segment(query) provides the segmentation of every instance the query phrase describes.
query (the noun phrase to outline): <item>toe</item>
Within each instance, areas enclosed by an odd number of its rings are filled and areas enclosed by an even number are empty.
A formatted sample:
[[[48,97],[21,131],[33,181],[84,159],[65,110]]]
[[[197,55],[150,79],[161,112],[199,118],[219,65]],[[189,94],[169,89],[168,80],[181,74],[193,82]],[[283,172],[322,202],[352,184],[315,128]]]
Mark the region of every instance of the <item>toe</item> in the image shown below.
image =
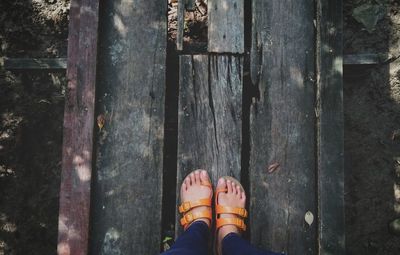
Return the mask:
[[[235,195],[237,195],[237,188],[236,184],[232,182],[232,193]]]
[[[196,170],[194,174],[195,176],[195,182],[196,184],[200,184],[200,171],[198,170]]]
[[[203,170],[200,172],[200,179],[202,183],[209,182],[209,177],[207,171]]]
[[[237,191],[240,196],[241,191],[242,192],[243,191],[240,185],[236,184]]]
[[[187,176],[184,181],[185,185],[186,183],[187,189],[191,184],[190,178],[191,177]]]
[[[241,192],[241,200],[244,201],[245,201],[246,197],[245,192]]]
[[[187,190],[187,186],[185,182],[183,182],[181,186],[181,192],[183,192]]]
[[[226,187],[226,182],[224,178],[220,178],[218,181],[217,185],[217,189],[225,189]]]
[[[232,184],[230,180],[225,181],[227,182],[227,193],[231,194],[233,190],[232,188]]]
[[[195,183],[195,174],[192,172],[189,176],[191,184],[192,185],[196,184]]]

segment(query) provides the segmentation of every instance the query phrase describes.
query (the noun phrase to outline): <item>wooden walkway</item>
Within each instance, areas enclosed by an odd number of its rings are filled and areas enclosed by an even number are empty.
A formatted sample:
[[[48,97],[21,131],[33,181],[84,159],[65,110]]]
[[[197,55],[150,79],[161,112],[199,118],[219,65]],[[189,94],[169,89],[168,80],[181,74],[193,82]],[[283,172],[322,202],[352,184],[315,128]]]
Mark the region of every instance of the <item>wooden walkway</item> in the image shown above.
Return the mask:
[[[176,70],[167,69],[167,1],[144,0],[106,1],[86,0],[71,0],[67,72],[68,82],[65,111],[63,157],[59,225],[58,254],[159,254],[162,238],[162,224],[165,214],[165,196],[174,188],[179,195],[179,186],[183,178],[191,171],[198,168],[208,169],[214,183],[220,176],[230,175],[242,180],[248,193],[249,219],[249,237],[254,245],[289,254],[344,254],[343,165],[342,34],[342,2],[338,0],[306,0],[291,1],[271,0],[252,0],[250,5],[242,0],[208,0],[208,51],[203,54],[180,53]],[[166,110],[173,106],[166,99],[166,71],[179,72],[179,91],[177,113],[178,117],[176,171],[166,170],[164,162],[169,150],[175,150],[165,143]],[[179,1],[179,13],[192,9],[192,1]],[[176,176],[176,182],[168,186],[164,186],[167,175]],[[182,36],[178,31],[177,49],[183,50]],[[183,17],[179,18],[178,30],[183,27]],[[175,231],[178,235],[182,228],[176,223]]]

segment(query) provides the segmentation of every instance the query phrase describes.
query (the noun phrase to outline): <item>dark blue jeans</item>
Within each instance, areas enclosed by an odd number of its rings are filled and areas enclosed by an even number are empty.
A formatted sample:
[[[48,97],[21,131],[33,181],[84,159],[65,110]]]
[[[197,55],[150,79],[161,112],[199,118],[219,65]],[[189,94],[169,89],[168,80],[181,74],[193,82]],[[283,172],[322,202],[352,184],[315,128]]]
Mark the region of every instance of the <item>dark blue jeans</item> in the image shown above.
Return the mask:
[[[208,255],[208,243],[210,236],[210,232],[206,223],[199,221],[201,222],[194,222],[176,241],[174,245],[172,245],[171,249],[161,254],[163,255]],[[254,247],[247,241],[243,239],[238,235],[234,233],[232,233],[223,238],[222,245],[222,249],[223,255],[280,255],[276,253],[261,250]]]

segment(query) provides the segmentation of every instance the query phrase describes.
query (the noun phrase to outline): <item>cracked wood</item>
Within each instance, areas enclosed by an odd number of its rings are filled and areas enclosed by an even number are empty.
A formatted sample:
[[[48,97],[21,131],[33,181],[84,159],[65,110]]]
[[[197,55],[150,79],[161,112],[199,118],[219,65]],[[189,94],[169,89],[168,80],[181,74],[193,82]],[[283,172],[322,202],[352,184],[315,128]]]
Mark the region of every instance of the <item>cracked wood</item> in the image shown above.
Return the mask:
[[[242,114],[242,75],[243,61],[242,57],[231,56],[183,55],[180,59],[180,66],[178,123],[178,149],[177,198],[179,202],[180,185],[187,174],[196,169],[207,169],[214,184],[218,178],[228,174],[240,180],[241,166],[241,136]],[[181,229],[179,223],[180,216],[177,212],[177,234]]]
[[[167,21],[167,1],[145,0],[133,0],[131,1],[104,1],[101,11],[101,22],[99,60],[98,66],[99,72],[96,116],[103,114],[105,121],[101,130],[97,129],[96,172],[93,187],[91,237],[90,245],[92,254],[158,254],[161,240],[162,177],[163,159],[165,76]]]
[[[251,79],[258,92],[251,105],[250,128],[250,194],[250,225],[252,242],[257,246],[288,254],[315,254],[317,245],[317,226],[315,222],[310,226],[304,221],[307,210],[317,216],[316,196],[315,149],[315,114],[314,110],[315,92],[315,76],[314,72],[315,60],[314,50],[315,46],[314,23],[314,2],[310,0],[289,1],[273,0],[269,1],[253,0],[252,9]],[[268,173],[268,166],[274,163],[279,163],[279,171]]]

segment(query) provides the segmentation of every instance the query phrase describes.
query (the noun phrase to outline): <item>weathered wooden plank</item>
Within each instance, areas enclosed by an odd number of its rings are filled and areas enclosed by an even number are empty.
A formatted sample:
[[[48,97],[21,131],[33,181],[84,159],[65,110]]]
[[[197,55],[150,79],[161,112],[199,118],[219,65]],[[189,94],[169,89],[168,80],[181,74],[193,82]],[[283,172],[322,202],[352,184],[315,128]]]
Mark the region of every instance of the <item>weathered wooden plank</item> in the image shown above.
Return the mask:
[[[343,12],[342,7],[342,0],[319,0],[317,4],[317,40],[318,44],[317,57],[317,105],[316,109],[317,113],[317,119],[318,135],[317,139],[318,151],[318,194],[319,222],[318,226],[319,234],[319,254],[325,255],[332,254],[345,254],[345,229],[344,206],[344,163],[343,157],[344,153],[343,116],[342,49]]]
[[[230,53],[244,53],[244,0],[208,0],[208,51],[211,52],[221,53],[225,52]]]
[[[178,123],[178,161],[177,184],[177,197],[179,201],[179,191],[182,180],[192,171],[196,169],[207,169],[214,184],[220,176],[229,175],[240,179],[241,167],[241,130],[242,108],[242,73],[243,61],[242,57],[229,56],[183,55],[180,59],[180,75]],[[180,227],[178,224],[175,230],[180,231]]]
[[[67,59],[65,58],[7,58],[4,62],[4,68],[7,70],[61,70],[66,69],[67,65]]]
[[[87,254],[88,248],[90,195],[92,164],[92,156],[95,94],[98,14],[98,0],[73,0],[71,3],[68,48],[68,65],[67,74],[68,82],[66,94],[64,118],[63,151],[59,213],[58,253],[63,255],[76,254],[82,255]]]
[[[104,1],[101,10],[101,22],[99,60],[99,80],[97,108],[97,115],[104,115],[105,125],[97,134],[96,168],[92,197],[93,204],[90,248],[92,254],[159,254],[161,232],[163,148],[164,126],[165,75],[167,31],[167,1],[145,0],[132,0],[128,1]]]
[[[177,26],[176,43],[176,47],[178,51],[182,51],[183,49],[183,42],[184,32],[185,10],[186,0],[178,0],[177,13]]]
[[[315,220],[310,227],[305,221],[305,215],[308,211],[317,217],[316,194],[315,151],[315,119],[314,104],[315,98],[314,63],[314,2],[310,0],[288,1],[273,0],[269,1],[252,0],[252,15],[251,79],[258,93],[251,106],[250,127],[250,195],[250,225],[252,242],[258,246],[289,254],[315,254],[317,245],[317,225]],[[274,170],[268,167],[276,163],[280,165]]]

